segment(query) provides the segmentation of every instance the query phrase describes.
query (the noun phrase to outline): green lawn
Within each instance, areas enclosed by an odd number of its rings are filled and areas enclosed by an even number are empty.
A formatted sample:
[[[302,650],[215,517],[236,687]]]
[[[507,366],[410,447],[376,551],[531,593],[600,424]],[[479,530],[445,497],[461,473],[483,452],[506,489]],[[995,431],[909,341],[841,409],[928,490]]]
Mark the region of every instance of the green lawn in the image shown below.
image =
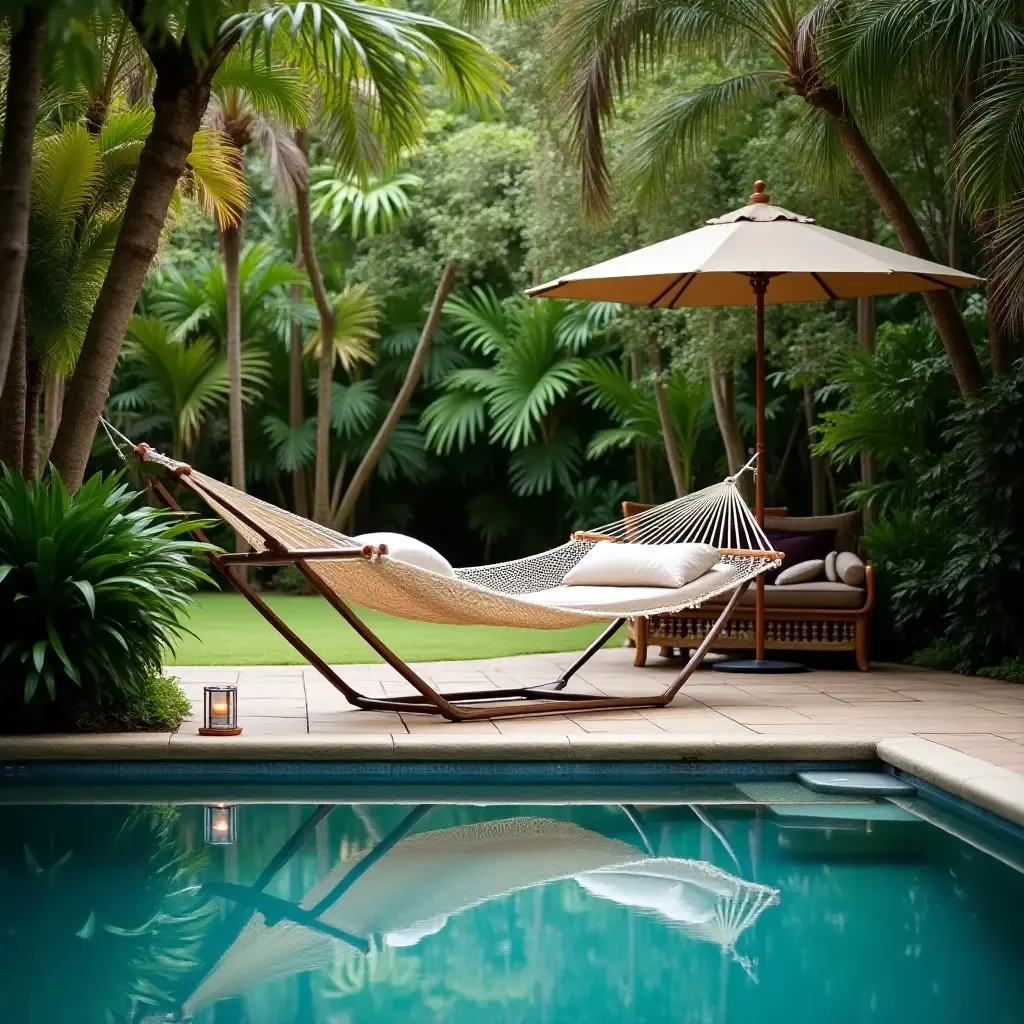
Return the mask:
[[[359,615],[391,649],[406,661],[463,660],[531,653],[548,653],[583,649],[601,630],[601,623],[564,630],[535,630],[481,626],[449,626],[407,621],[364,609],[357,609]],[[184,623],[196,636],[184,635],[171,664],[187,665],[272,665],[303,664],[301,656],[238,594],[203,594],[191,619]],[[313,596],[263,595],[272,609],[326,660],[332,663],[371,663],[379,660],[322,598]]]

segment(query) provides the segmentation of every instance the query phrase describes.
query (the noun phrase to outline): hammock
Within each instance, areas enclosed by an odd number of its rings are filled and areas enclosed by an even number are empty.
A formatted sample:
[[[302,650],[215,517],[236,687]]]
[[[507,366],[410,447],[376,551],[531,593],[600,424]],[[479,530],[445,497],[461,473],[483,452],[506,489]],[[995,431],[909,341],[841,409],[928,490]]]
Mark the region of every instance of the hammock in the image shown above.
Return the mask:
[[[540,629],[566,628],[597,620],[611,621],[610,627],[561,676],[543,689],[544,703],[573,701],[578,709],[652,706],[669,701],[710,647],[752,579],[782,562],[736,488],[737,476],[624,519],[573,534],[567,543],[539,554],[495,564],[456,569],[451,578],[389,556],[386,546],[362,545],[346,535],[265,502],[140,444],[132,447],[157,496],[173,508],[181,510],[157,476],[170,477],[197,496],[245,540],[252,551],[244,554],[211,554],[211,560],[273,626],[357,707],[435,713],[454,719],[566,709],[523,705],[523,700],[538,700],[536,688],[441,695],[384,646],[349,607],[350,602],[405,619],[456,625],[515,626]],[[728,592],[732,598],[683,674],[665,693],[647,698],[607,698],[601,703],[586,695],[559,692],[570,678],[631,616],[676,613]],[[233,565],[294,565],[379,655],[415,687],[419,695],[385,701],[365,699],[345,683],[269,609],[232,569]],[[654,545],[691,542],[718,546],[721,560],[701,577],[681,587],[562,586],[563,576],[600,542]],[[506,699],[517,701],[518,709],[456,706]],[[131,442],[103,420],[118,451],[114,433],[130,446]]]
[[[282,979],[389,948],[412,946],[443,929],[451,918],[483,903],[541,885],[572,879],[594,897],[653,914],[682,934],[717,945],[749,972],[752,963],[736,954],[736,942],[765,909],[779,902],[779,890],[743,880],[703,861],[640,855],[635,846],[568,822],[536,817],[522,817],[451,827],[400,837],[397,842],[339,863],[294,905],[271,897],[262,910],[256,894],[242,886],[227,888],[225,894],[251,915],[210,971],[197,982],[183,1004],[186,1017],[219,1000],[248,992],[255,984]]]

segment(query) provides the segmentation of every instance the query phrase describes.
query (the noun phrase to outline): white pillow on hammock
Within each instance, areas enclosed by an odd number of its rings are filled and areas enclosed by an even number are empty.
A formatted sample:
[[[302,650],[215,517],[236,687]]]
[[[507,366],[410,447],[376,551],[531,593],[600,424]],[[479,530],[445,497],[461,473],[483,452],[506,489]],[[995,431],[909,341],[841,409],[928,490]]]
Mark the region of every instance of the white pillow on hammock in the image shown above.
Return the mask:
[[[455,573],[451,564],[435,549],[418,539],[397,533],[387,531],[362,534],[351,539],[361,545],[387,545],[389,557],[447,577],[454,577]]]
[[[654,544],[617,543],[604,541],[596,544],[563,578],[563,584],[569,586],[589,586],[660,587],[678,589],[704,575],[721,559],[719,549],[711,545],[694,543]]]

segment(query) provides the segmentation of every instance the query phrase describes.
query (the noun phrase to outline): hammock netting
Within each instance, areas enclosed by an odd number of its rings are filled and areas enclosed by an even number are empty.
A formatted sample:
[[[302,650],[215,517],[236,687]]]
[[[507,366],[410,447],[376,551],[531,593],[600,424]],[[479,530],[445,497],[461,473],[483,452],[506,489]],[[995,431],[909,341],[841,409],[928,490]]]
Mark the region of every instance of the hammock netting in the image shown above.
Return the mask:
[[[455,569],[451,578],[382,554],[371,559],[310,560],[309,567],[341,598],[402,618],[441,623],[521,626],[529,628],[566,628],[585,622],[642,614],[664,614],[694,607],[730,591],[781,563],[769,555],[774,549],[737,489],[735,476],[720,483],[619,520],[577,533],[567,543],[541,553],[500,563]],[[268,551],[268,537],[291,553],[316,550],[361,548],[361,544],[344,534],[277,507],[144,447],[142,461],[188,474],[188,485],[257,552]],[[611,542],[648,545],[701,542],[724,550],[720,561],[710,572],[682,588],[616,587],[564,587],[564,576],[598,543]]]

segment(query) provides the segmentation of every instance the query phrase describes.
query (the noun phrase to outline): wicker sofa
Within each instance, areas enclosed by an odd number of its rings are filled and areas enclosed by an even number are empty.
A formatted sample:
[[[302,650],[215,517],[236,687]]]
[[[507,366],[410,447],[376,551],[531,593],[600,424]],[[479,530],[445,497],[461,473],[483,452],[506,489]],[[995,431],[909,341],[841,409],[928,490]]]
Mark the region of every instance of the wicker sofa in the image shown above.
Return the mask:
[[[867,563],[863,587],[823,581],[782,586],[766,585],[766,644],[768,651],[825,651],[854,653],[859,669],[868,671],[871,616],[875,600],[874,567]],[[636,650],[634,665],[644,666],[650,646],[658,646],[663,657],[697,647],[718,615],[724,598],[698,608],[668,615],[638,617],[630,622],[629,642]],[[832,533],[835,550],[856,551],[860,524],[859,512],[827,516],[789,517],[785,508],[766,509],[765,529],[770,535]],[[753,585],[715,643],[715,650],[753,650],[755,638]],[[649,507],[631,502],[623,502],[623,513],[627,518]]]

